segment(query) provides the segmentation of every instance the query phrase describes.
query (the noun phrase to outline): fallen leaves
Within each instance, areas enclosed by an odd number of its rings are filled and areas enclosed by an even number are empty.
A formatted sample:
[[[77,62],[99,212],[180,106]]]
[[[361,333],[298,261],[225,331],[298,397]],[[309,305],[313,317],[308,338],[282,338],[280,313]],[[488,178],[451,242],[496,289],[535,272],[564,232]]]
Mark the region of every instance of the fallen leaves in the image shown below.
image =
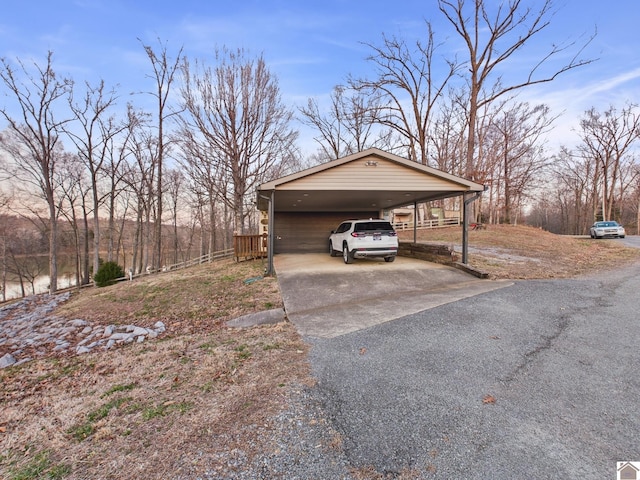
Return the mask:
[[[496,402],[496,398],[493,396],[489,394],[488,394],[484,396],[482,401],[484,405],[485,404],[495,404]]]

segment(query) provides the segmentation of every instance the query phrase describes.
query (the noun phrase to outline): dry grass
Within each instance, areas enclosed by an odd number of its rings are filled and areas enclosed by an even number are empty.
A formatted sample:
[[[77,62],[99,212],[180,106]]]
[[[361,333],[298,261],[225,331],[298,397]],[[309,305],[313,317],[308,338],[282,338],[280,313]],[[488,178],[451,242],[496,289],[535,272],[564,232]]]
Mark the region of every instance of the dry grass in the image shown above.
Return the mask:
[[[128,323],[151,327],[158,319],[165,323],[168,331],[159,338],[142,344],[132,344],[112,351],[85,355],[42,358],[17,367],[0,370],[0,479],[63,478],[67,479],[196,478],[223,461],[224,454],[240,446],[248,456],[268,448],[261,441],[264,433],[274,428],[273,415],[285,408],[290,387],[313,383],[306,358],[307,347],[289,323],[242,330],[227,329],[223,321],[248,313],[283,306],[276,278],[260,278],[264,265],[261,261],[237,263],[229,261],[74,294],[55,314],[99,324]],[[620,242],[561,237],[527,227],[490,226],[485,230],[470,232],[470,263],[490,273],[494,278],[539,278],[570,277],[637,260],[640,251],[622,247]],[[442,229],[420,232],[420,241],[460,244],[460,229]],[[353,470],[354,478],[382,478],[376,471]],[[414,478],[413,472],[406,472],[402,478]],[[404,231],[400,236],[406,240],[413,238]]]
[[[15,368],[0,370],[0,478],[15,479],[55,478],[86,479],[170,478],[178,475],[196,476],[205,469],[216,469],[216,459],[239,444],[247,455],[261,451],[258,431],[272,428],[270,417],[284,407],[289,387],[310,382],[305,345],[290,324],[285,323],[242,330],[230,329],[223,326],[225,320],[239,315],[282,305],[276,279],[265,278],[249,283],[243,281],[260,277],[263,265],[259,262],[234,263],[225,262],[77,294],[55,313],[102,324],[134,322],[139,325],[151,325],[159,319],[167,323],[168,333],[153,341],[126,346],[115,351],[40,359]]]
[[[569,278],[593,273],[605,269],[610,269],[640,259],[640,250],[622,246],[619,240],[593,240],[587,237],[558,236],[534,227],[502,225],[488,225],[486,229],[469,231],[469,264],[488,273],[494,278],[527,279],[542,278]],[[453,245],[458,254],[461,250],[460,246],[462,235],[460,226],[418,231],[418,242],[423,242]],[[400,240],[413,241],[413,232],[399,232]]]

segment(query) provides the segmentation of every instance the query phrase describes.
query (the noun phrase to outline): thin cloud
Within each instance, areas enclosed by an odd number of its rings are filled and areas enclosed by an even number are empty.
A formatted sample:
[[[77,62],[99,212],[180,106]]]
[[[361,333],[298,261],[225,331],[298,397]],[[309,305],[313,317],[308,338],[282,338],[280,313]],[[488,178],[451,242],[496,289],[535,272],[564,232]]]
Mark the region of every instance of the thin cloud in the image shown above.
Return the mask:
[[[621,73],[612,77],[601,80],[592,84],[588,84],[585,88],[578,90],[581,98],[587,98],[604,93],[612,92],[613,90],[618,88],[626,83],[640,78],[640,66],[630,71]]]

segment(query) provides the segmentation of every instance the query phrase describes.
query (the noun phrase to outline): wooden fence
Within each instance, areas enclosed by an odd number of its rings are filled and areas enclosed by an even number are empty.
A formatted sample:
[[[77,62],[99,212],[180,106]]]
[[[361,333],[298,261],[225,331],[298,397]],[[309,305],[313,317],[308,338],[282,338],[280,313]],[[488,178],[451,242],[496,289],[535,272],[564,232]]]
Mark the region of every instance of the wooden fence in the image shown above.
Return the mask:
[[[416,227],[417,229],[432,228],[455,226],[460,225],[460,220],[457,216],[452,218],[434,219],[429,220],[419,221]],[[408,222],[396,222],[392,224],[396,230],[409,230],[414,228],[413,220]]]

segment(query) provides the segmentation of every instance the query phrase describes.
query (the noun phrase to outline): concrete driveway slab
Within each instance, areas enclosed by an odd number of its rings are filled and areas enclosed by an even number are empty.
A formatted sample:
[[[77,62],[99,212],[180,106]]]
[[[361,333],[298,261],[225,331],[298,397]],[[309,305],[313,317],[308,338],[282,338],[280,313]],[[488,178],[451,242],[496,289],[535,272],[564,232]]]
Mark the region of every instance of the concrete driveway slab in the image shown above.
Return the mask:
[[[382,259],[363,259],[347,265],[338,257],[331,257],[327,254],[279,254],[274,257],[274,264],[287,316],[303,336],[322,338],[331,338],[353,332],[438,306],[508,286],[514,282],[479,279],[454,268],[414,259],[399,257],[392,263],[387,263]]]

